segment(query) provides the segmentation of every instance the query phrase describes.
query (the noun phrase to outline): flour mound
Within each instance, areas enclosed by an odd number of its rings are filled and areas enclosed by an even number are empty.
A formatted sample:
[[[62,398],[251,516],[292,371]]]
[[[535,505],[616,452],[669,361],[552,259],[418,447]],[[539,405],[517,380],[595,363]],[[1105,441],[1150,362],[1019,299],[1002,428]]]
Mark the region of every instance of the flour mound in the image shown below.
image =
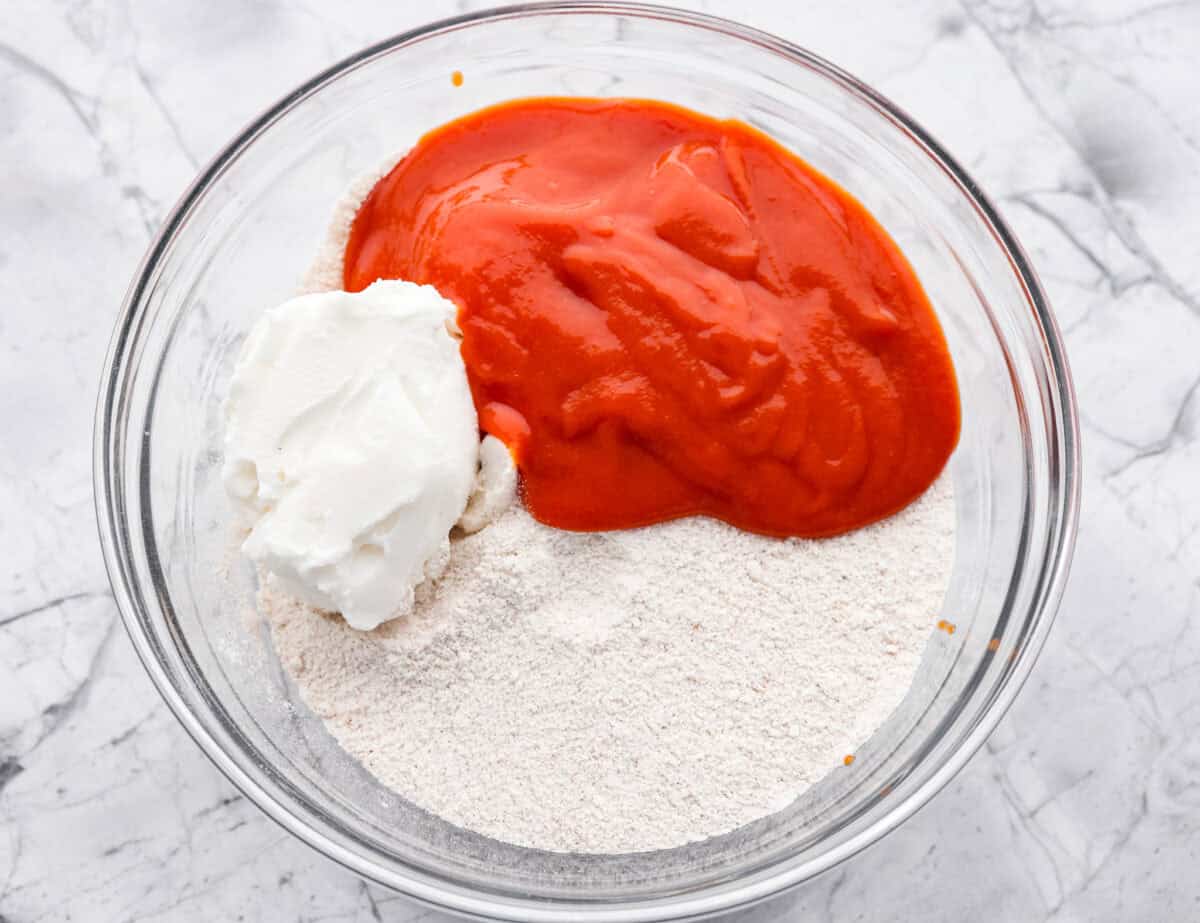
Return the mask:
[[[446,820],[513,844],[560,851],[614,853],[672,847],[735,829],[781,808],[859,749],[903,699],[939,613],[954,553],[954,506],[949,477],[944,475],[916,504],[885,522],[831,540],[777,540],[746,533],[718,521],[697,517],[625,532],[580,535],[537,524],[518,504],[480,533],[456,538],[449,568],[407,617],[364,634],[286,597],[268,581],[260,597],[279,652],[305,700],[342,746],[388,787]]]

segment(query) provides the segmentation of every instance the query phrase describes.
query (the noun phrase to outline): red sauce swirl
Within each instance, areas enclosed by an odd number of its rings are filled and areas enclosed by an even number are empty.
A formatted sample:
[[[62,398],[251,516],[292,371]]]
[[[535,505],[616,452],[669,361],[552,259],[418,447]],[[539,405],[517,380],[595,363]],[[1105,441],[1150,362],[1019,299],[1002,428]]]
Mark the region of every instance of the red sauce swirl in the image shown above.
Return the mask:
[[[374,188],[356,217],[345,255],[345,288],[356,291],[383,277],[430,283],[458,304],[463,356],[482,429],[501,438],[515,455],[527,509],[543,523],[575,531],[629,528],[695,514],[712,515],[747,530],[779,536],[828,536],[888,517],[918,497],[940,473],[959,438],[960,412],[954,371],[939,323],[912,269],[887,233],[853,197],[769,138],[739,121],[719,121],[656,101],[567,99],[522,99],[466,116],[429,134]]]

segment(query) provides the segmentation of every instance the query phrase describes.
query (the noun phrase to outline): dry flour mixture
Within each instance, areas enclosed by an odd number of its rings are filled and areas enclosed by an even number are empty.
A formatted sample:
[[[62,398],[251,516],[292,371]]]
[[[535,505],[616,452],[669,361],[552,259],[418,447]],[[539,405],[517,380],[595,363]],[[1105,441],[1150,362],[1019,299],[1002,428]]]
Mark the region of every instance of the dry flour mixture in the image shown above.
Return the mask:
[[[918,503],[880,524],[827,540],[777,540],[746,533],[715,520],[694,518],[631,531],[593,534],[562,532],[537,523],[518,505],[478,534],[456,538],[448,571],[419,598],[415,614],[364,634],[280,594],[267,582],[261,598],[278,651],[305,699],[348,753],[399,794],[453,823],[513,844],[553,850],[615,853],[670,847],[726,832],[781,808],[811,784],[840,767],[903,699],[937,619],[953,559],[954,507],[949,477],[945,474]]]

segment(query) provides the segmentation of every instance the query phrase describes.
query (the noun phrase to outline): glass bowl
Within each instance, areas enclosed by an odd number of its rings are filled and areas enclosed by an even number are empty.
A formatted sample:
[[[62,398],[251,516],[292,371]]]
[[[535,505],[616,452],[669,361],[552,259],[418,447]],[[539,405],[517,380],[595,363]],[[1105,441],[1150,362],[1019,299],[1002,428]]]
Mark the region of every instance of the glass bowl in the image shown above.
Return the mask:
[[[501,9],[447,20],[373,46],[309,81],[258,118],[204,170],[168,218],[134,279],[110,347],[99,401],[95,447],[95,483],[102,544],[116,598],[134,645],[171,709],[212,760],[256,804],[295,835],[361,875],[437,907],[479,916],[526,920],[662,920],[700,916],[753,902],[827,869],[892,830],[946,784],[993,729],[1027,675],[1050,626],[1069,561],[1078,501],[1078,441],[1075,406],[1059,334],[1027,257],[974,182],[918,125],[871,89],[800,47],[719,19],[644,5],[564,3]],[[956,493],[957,550],[942,616],[957,627],[948,643],[929,645],[910,695],[847,769],[836,771],[780,812],[728,834],[675,849],[615,856],[550,853],[510,846],[451,825],[386,790],[336,745],[281,669],[253,605],[254,575],[231,549],[227,507],[220,480],[221,404],[240,342],[260,310],[292,295],[326,231],[332,207],[351,181],[407,148],[423,132],[485,104],[528,95],[652,96],[717,116],[741,118],[767,132],[848,189],[878,217],[909,256],[941,318],[957,368],[963,406],[963,436],[950,465]]]

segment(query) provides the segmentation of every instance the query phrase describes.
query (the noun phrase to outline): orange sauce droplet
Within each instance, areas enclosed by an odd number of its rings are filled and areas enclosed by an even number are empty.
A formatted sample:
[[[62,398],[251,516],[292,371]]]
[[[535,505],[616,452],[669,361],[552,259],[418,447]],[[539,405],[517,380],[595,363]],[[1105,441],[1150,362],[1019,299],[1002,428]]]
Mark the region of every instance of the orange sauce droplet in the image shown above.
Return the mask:
[[[454,87],[462,87],[464,80],[463,73],[458,70],[452,71],[451,80]]]
[[[988,651],[994,652],[998,650],[1000,646],[1000,641],[998,638],[994,638],[989,641],[988,646]]]
[[[956,631],[956,626],[954,623],[944,620],[939,620],[936,627],[941,630],[942,630],[951,635]]]
[[[843,762],[845,766],[849,766],[853,763],[855,759],[855,755],[845,755]]]

